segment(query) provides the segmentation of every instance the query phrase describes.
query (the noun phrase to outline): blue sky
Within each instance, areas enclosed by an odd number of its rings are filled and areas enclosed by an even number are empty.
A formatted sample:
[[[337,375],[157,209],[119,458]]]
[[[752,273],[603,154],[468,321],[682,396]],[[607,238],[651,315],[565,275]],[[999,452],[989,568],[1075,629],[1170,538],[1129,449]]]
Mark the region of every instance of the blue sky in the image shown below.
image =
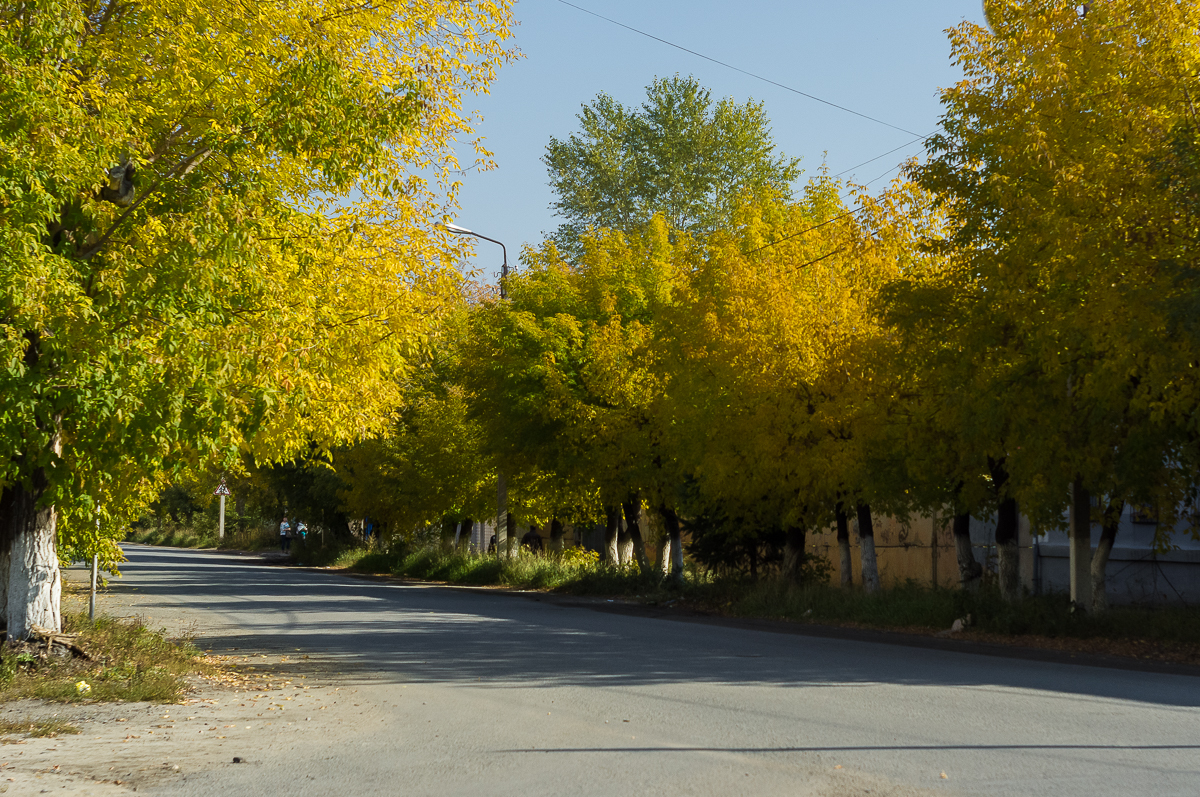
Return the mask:
[[[525,58],[501,69],[490,95],[465,100],[484,115],[480,129],[500,166],[494,172],[465,174],[458,223],[506,243],[513,264],[523,243],[537,243],[559,224],[548,207],[552,199],[540,159],[551,136],[564,138],[576,129],[579,109],[603,90],[626,105],[640,105],[654,76],[693,75],[717,97],[764,101],[778,150],[802,160],[802,168],[812,174],[824,161],[835,174],[912,140],[915,136],[847,113],[659,43],[553,0],[519,0],[515,41]],[[946,29],[983,16],[979,0],[841,0],[837,2],[755,0],[739,3],[693,0],[569,0],[579,6],[729,64],[922,135],[935,131],[940,111],[938,88],[954,84],[962,75],[950,60]],[[916,144],[846,175],[862,183],[874,179],[922,148]],[[480,241],[476,262],[486,273],[499,272],[499,248]]]

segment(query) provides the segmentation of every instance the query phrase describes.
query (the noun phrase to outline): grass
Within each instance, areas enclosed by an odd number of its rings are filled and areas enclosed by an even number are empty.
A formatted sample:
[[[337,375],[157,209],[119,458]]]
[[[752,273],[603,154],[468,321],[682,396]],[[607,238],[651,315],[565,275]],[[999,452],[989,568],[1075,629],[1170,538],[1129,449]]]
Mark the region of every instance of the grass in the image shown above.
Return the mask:
[[[523,554],[513,559],[498,559],[494,556],[447,552],[432,548],[410,551],[406,549],[382,550],[371,547],[355,547],[336,549],[296,546],[293,552],[293,559],[301,564],[339,567],[355,572],[388,574],[402,577],[467,585],[495,585],[513,588],[552,590],[577,594],[646,594],[669,589],[656,574],[642,574],[634,569],[619,570],[601,565],[594,553],[573,549],[561,557]]]
[[[218,542],[215,535],[208,535],[182,529],[145,529],[132,532],[126,537],[126,541],[149,545],[185,548],[209,549],[218,547]]]
[[[91,656],[91,660],[46,655],[44,645],[9,642],[0,653],[0,701],[32,697],[64,702],[84,700],[178,702],[186,687],[184,676],[209,670],[199,651],[187,640],[173,641],[147,627],[143,622],[99,617],[93,625],[83,613],[64,615],[64,634],[78,634],[75,640]]]
[[[0,735],[4,736],[19,735],[24,735],[31,738],[52,737],[62,734],[79,734],[81,729],[63,720],[54,719],[42,720],[25,719],[20,721],[0,720]],[[0,740],[0,743],[13,743],[9,740]]]
[[[131,531],[126,537],[126,542],[169,547],[201,549],[228,548],[253,551],[270,549],[279,547],[279,535],[270,528],[258,528],[239,531],[227,526],[225,539],[219,542],[215,532],[209,529],[201,530],[185,526],[168,525],[164,527],[142,528]]]
[[[570,594],[633,598],[644,603],[669,605],[706,613],[924,633],[948,630],[957,618],[968,619],[968,636],[1001,639],[1094,641],[1106,644],[1090,646],[1098,651],[1200,663],[1200,610],[1183,607],[1117,607],[1098,617],[1073,611],[1066,595],[1029,596],[1014,605],[1003,602],[994,588],[985,587],[978,592],[932,588],[911,582],[868,595],[859,589],[844,589],[825,582],[797,585],[775,577],[752,581],[690,571],[681,586],[665,581],[656,573],[643,574],[632,568],[622,570],[602,565],[595,557],[569,553],[562,558],[524,554],[511,560],[431,549],[390,551],[361,547],[324,549],[299,547],[294,550],[294,559],[303,564],[331,565],[355,572],[388,574],[402,577],[467,585],[493,585],[524,589],[540,589]]]
[[[911,582],[869,595],[857,590],[844,590],[826,584],[800,587],[772,579],[729,591],[727,597],[729,612],[743,616],[841,623],[876,628],[911,629],[948,629],[956,618],[971,618],[968,627],[983,633],[1012,636],[1039,636],[1055,638],[1079,638],[1140,639],[1172,644],[1200,645],[1200,611],[1184,607],[1116,607],[1101,615],[1090,615],[1073,611],[1066,594],[1030,596],[1012,605],[1001,600],[997,591],[985,588],[977,593],[954,589],[932,589]]]

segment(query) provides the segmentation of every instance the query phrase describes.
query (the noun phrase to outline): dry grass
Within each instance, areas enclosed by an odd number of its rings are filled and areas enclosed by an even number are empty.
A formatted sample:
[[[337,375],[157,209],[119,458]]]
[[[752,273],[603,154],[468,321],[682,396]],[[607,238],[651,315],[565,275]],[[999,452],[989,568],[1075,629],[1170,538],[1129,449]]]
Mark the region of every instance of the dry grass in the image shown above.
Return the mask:
[[[0,701],[33,697],[64,702],[94,701],[131,701],[176,702],[181,698],[186,686],[184,676],[194,673],[206,673],[212,668],[189,640],[169,640],[162,633],[151,630],[142,622],[99,617],[93,625],[83,613],[64,615],[64,633],[77,635],[75,641],[89,654],[90,659],[48,653],[44,645],[8,642],[0,653]]]
[[[79,734],[81,729],[63,720],[53,719],[46,719],[40,720],[26,719],[21,721],[0,720],[0,736],[23,735],[27,737],[54,737],[61,734]],[[12,743],[16,740],[0,739],[0,743]]]

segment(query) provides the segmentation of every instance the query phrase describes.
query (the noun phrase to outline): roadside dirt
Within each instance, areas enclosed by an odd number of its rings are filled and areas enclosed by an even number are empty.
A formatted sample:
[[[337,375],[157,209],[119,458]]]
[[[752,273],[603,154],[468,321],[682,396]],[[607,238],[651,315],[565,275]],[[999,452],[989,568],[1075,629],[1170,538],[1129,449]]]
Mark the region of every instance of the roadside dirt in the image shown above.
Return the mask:
[[[352,704],[357,689],[323,663],[304,656],[246,654],[232,649],[207,653],[224,671],[220,675],[190,678],[190,692],[181,704],[18,701],[0,704],[0,721],[58,719],[80,728],[80,733],[41,738],[0,735],[0,795],[118,795],[167,789],[194,774],[217,767],[254,766],[266,748],[335,739],[368,710]],[[142,616],[135,591],[117,591],[100,595],[98,610],[115,617]],[[188,618],[165,616],[144,617],[150,627],[164,627],[174,633],[187,630]],[[83,592],[64,590],[64,609],[87,608]],[[79,570],[64,572],[65,578],[77,582],[84,576]]]

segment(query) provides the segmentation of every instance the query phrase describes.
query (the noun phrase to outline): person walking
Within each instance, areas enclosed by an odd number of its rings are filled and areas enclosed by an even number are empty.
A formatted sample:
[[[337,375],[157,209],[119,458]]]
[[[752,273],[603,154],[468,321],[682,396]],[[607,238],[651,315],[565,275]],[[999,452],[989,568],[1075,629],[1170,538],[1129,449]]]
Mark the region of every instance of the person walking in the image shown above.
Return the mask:
[[[281,545],[281,551],[286,554],[290,552],[292,529],[287,516],[285,515],[282,520],[279,529]]]

